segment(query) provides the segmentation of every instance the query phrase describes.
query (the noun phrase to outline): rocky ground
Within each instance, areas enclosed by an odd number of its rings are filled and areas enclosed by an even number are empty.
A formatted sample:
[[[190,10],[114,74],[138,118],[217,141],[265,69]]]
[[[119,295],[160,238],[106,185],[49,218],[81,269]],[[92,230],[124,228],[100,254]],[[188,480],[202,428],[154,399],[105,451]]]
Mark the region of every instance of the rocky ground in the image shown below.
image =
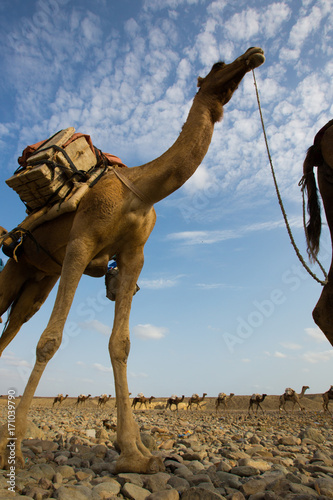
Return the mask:
[[[126,474],[114,475],[114,466],[118,455],[115,430],[103,427],[102,421],[107,418],[110,424],[116,424],[115,401],[111,400],[102,408],[98,407],[96,398],[87,401],[85,406],[76,407],[74,398],[69,398],[60,405],[52,408],[53,398],[35,398],[29,414],[30,423],[23,449],[26,462],[25,470],[15,470],[15,493],[9,492],[8,471],[0,470],[0,499],[18,498],[37,499],[83,500],[87,499],[182,500],[248,499],[255,500],[333,498],[333,454],[332,415],[322,412],[320,395],[309,395],[301,400],[307,410],[278,414],[278,396],[269,396],[262,404],[264,411],[248,415],[249,396],[235,396],[228,412],[222,409],[217,414],[214,408],[214,398],[209,398],[201,409],[186,410],[184,406],[178,412],[165,409],[165,399],[154,400],[150,408],[134,410],[135,417],[140,427],[143,442],[155,453],[164,459],[165,471],[154,475]],[[0,399],[0,423],[7,423],[7,397]]]

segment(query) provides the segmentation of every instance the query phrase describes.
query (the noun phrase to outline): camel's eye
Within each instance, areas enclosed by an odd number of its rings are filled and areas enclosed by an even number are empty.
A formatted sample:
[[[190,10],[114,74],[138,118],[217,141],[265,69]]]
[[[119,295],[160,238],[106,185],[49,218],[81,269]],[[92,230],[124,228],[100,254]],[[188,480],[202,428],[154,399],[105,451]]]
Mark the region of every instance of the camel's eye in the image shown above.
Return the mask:
[[[225,65],[225,63],[221,61],[220,61],[216,63],[215,63],[212,68],[213,70],[217,70],[222,69]]]

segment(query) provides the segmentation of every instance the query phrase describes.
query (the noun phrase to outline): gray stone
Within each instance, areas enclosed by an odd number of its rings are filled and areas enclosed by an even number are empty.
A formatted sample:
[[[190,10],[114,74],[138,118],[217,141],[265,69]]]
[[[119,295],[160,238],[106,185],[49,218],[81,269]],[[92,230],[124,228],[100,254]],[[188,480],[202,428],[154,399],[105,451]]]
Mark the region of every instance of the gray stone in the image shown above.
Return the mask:
[[[319,477],[314,480],[314,486],[316,490],[320,492],[320,494],[329,498],[333,498],[333,478],[329,477]]]
[[[183,493],[185,490],[190,488],[190,484],[189,483],[186,479],[179,477],[175,476],[171,476],[169,480],[168,481],[168,485],[175,489],[180,493]]]
[[[125,483],[121,490],[121,492],[125,497],[130,499],[131,500],[144,500],[149,496],[151,492],[148,490],[131,483]]]
[[[108,482],[103,482],[93,487],[92,492],[93,494],[97,494],[100,495],[99,498],[109,498],[110,495],[117,495],[120,491],[121,487],[118,481],[114,480],[106,481]]]
[[[307,427],[305,430],[300,433],[300,436],[302,440],[307,439],[320,444],[324,442],[325,438],[320,431],[316,429],[311,427]]]
[[[193,487],[184,492],[181,497],[182,500],[220,500],[224,498],[219,494],[219,493],[211,491],[201,487]]]
[[[175,489],[171,489],[167,490],[163,490],[158,492],[153,493],[146,498],[146,500],[179,500],[179,494],[177,490]]]
[[[158,473],[151,475],[149,475],[141,476],[143,480],[143,484],[144,488],[145,488],[152,492],[156,492],[165,489],[168,481],[170,479],[170,475],[166,473],[162,472],[158,472]]]
[[[120,473],[116,476],[121,485],[123,485],[126,483],[131,483],[141,487],[143,486],[143,479],[142,479],[140,474],[134,473]]]
[[[267,461],[263,460],[258,460],[251,458],[252,459],[244,458],[246,459],[241,459],[239,460],[237,465],[240,466],[249,466],[253,467],[257,469],[261,472],[264,472],[270,470],[272,466]]]
[[[60,486],[53,494],[54,498],[61,500],[86,500],[92,498],[92,494],[91,490],[87,487],[82,485],[67,485],[65,486]]]
[[[244,477],[248,477],[258,475],[260,474],[260,471],[256,468],[252,466],[248,465],[244,465],[242,466],[237,466],[232,468],[230,472],[238,476]]]
[[[68,465],[62,465],[57,467],[56,472],[60,473],[63,478],[68,478],[72,476],[74,476],[75,473],[74,468]]]
[[[227,485],[238,490],[241,486],[241,482],[239,476],[229,473],[221,471],[217,471],[216,473],[218,477],[222,482],[222,483]]]

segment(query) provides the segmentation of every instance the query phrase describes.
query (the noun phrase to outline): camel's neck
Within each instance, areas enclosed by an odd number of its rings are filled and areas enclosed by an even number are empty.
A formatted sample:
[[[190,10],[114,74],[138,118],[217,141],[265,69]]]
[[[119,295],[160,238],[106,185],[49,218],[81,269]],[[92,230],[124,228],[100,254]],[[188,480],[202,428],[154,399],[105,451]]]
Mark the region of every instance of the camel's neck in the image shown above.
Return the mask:
[[[130,169],[132,178],[138,188],[150,198],[153,203],[160,201],[182,186],[194,173],[202,161],[207,151],[211,141],[215,122],[222,116],[222,106],[215,100],[199,91],[195,98],[187,119],[178,138],[171,148],[166,151],[162,156],[144,165]]]

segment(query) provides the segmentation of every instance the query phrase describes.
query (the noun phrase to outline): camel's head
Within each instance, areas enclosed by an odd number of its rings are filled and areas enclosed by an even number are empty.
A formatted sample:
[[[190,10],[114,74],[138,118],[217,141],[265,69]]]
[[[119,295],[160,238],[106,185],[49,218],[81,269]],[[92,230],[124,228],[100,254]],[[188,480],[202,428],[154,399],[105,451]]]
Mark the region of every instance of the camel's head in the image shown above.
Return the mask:
[[[233,62],[229,64],[222,62],[218,62],[214,64],[211,70],[205,78],[199,77],[197,86],[199,87],[201,91],[216,97],[222,106],[228,102],[246,73],[259,66],[265,62],[264,51],[260,48],[254,47],[248,49],[243,55],[239,57]]]

